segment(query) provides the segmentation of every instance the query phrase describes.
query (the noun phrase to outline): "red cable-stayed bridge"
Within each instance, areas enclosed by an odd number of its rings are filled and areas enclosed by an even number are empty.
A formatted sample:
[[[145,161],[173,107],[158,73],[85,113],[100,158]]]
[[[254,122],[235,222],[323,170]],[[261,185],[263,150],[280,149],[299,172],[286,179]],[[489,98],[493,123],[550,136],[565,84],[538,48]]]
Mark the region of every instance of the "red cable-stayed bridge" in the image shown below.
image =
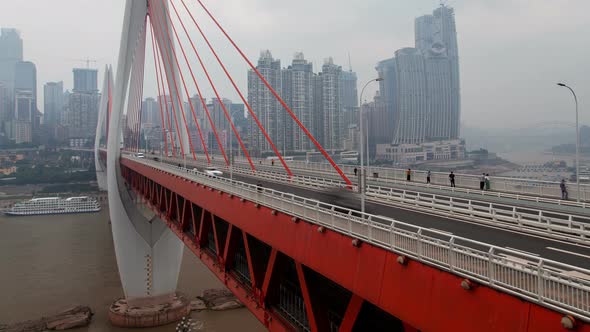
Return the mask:
[[[462,189],[449,190],[443,185],[444,175],[435,175],[433,185],[408,184],[399,180],[399,170],[374,169],[382,176],[367,182],[368,213],[340,206],[323,191],[334,186],[355,190],[358,186],[351,169],[337,165],[232,39],[202,0],[128,1],[116,78],[107,71],[98,133],[106,123],[107,149],[96,148],[99,183],[109,191],[109,207],[121,280],[128,302],[156,303],[175,291],[183,246],[197,255],[270,331],[554,331],[567,330],[590,331],[590,256],[588,216],[584,195],[580,203],[559,200],[555,184],[527,180],[497,179],[498,187],[493,194],[471,189],[473,179],[457,177]],[[326,159],[324,164],[300,164],[284,160],[266,130],[264,118],[259,120],[196,17],[197,10],[210,20],[248,67],[255,72],[292,121]],[[222,102],[222,112],[238,142],[243,159],[233,164],[206,103],[201,106],[218,148],[209,152],[193,105],[182,102],[208,85],[221,100],[216,81],[228,80],[245,105],[248,113],[280,161],[274,167],[252,157]],[[147,154],[143,159],[134,155],[140,150],[145,64],[154,65],[162,125],[163,156]],[[209,176],[202,169],[213,164],[227,173],[223,176]],[[201,146],[190,140],[189,118],[193,118]],[[113,318],[119,324],[142,325],[138,322],[122,316]],[[220,66],[225,77],[211,77],[211,67]],[[208,51],[216,60],[208,64],[200,55]],[[207,47],[199,50],[193,40],[200,37]],[[197,58],[197,71],[190,63]]]

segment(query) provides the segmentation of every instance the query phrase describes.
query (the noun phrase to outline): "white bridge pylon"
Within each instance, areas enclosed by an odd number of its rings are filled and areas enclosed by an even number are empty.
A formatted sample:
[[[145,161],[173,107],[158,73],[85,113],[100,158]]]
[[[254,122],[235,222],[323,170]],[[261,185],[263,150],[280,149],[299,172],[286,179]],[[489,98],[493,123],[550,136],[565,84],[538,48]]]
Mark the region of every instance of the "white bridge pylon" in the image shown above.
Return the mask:
[[[139,210],[130,191],[126,186],[121,175],[120,164],[123,118],[126,113],[125,106],[130,107],[133,91],[138,91],[134,85],[144,84],[131,79],[135,70],[143,70],[144,65],[138,65],[137,61],[145,61],[145,41],[148,28],[146,24],[149,0],[127,0],[116,75],[113,92],[112,107],[109,125],[107,151],[107,177],[109,209],[118,268],[126,298],[139,298],[164,295],[174,293],[176,290],[183,249],[183,244],[169,228],[155,215],[147,215]],[[174,47],[173,41],[162,36],[156,39],[160,50],[171,52]],[[169,77],[178,79],[177,69],[165,64],[164,69]],[[180,138],[187,147],[189,136],[184,128],[179,128]],[[154,5],[163,6],[163,10],[168,10],[166,1],[154,1]],[[179,108],[178,100],[171,100]],[[172,90],[170,95],[181,95]],[[170,24],[167,20],[164,24]]]
[[[112,90],[113,85],[112,68],[111,66],[105,66],[105,71],[104,78],[101,101],[99,107],[97,127],[95,138],[95,167],[98,186],[100,191],[108,191],[106,165],[100,160],[100,153],[101,141],[103,137],[103,132],[106,134],[107,119],[111,110]]]

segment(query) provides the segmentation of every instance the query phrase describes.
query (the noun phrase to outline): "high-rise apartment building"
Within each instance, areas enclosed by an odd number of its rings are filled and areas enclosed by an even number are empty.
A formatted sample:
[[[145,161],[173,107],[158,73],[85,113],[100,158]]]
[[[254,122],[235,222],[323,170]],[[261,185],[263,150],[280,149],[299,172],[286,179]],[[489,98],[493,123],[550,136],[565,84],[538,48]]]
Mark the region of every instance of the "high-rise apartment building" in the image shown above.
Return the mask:
[[[44,124],[47,126],[54,127],[60,123],[61,119],[60,119],[64,104],[64,93],[63,82],[49,82],[44,85]]]
[[[36,110],[34,103],[34,96],[31,90],[18,89],[15,93],[15,111],[13,119],[13,138],[16,144],[27,143],[31,143],[33,140],[32,132],[33,126],[33,121],[35,120]]]
[[[9,100],[10,97],[8,85],[4,82],[0,82],[0,132],[2,132],[1,127],[2,123],[11,119],[12,115],[10,114],[11,110],[9,109],[9,105],[11,104]]]
[[[350,69],[349,71],[342,71],[342,102],[344,113],[344,127],[348,127],[358,122],[357,115],[359,100],[358,102],[357,74]]]
[[[253,111],[275,145],[280,149],[284,146],[286,112],[270,91],[254,71],[250,70],[248,73],[248,101]],[[280,60],[274,59],[270,51],[267,50],[262,52],[258,61],[257,69],[271,86],[279,93],[282,89],[282,80]],[[249,120],[250,143],[254,155],[272,151],[271,147],[253,119]]]
[[[98,119],[98,111],[100,100],[97,87],[97,69],[83,69],[73,68],[74,84],[74,88],[68,99],[67,116],[68,138],[94,138]]]
[[[100,99],[100,95],[96,93],[72,93],[69,98],[69,102],[67,122],[69,138],[89,138],[93,139],[95,136],[98,118],[98,111]]]
[[[304,53],[296,53],[291,65],[282,71],[282,87],[281,96],[288,106],[307,129],[311,130],[312,126],[314,106],[314,81],[313,64],[304,59]],[[285,146],[280,148],[285,151],[305,151],[311,149],[311,142],[300,127],[287,115],[285,122]]]
[[[142,126],[153,127],[157,127],[161,126],[161,119],[160,108],[158,102],[153,98],[146,98],[142,103]]]
[[[334,64],[333,59],[328,57],[325,61],[320,74],[322,82],[322,101],[323,127],[324,135],[322,144],[325,149],[333,151],[338,150],[343,148],[344,130],[343,126],[342,81],[342,67]]]
[[[95,69],[86,69],[77,68],[73,69],[74,81],[74,85],[73,92],[97,93],[98,89],[97,82],[98,82],[97,77],[98,71]]]
[[[342,67],[335,64],[332,58],[326,58],[319,75],[313,72],[313,64],[305,59],[303,52],[296,53],[292,62],[287,68],[281,69],[280,61],[273,59],[269,51],[263,51],[259,60],[258,69],[279,95],[301,123],[325,149],[335,151],[345,149],[344,142],[349,136],[351,126],[356,125],[358,110],[357,76],[353,71],[343,72]],[[248,72],[248,97],[250,105],[264,127],[275,146],[281,153],[286,154],[315,150],[317,149],[307,135],[253,71]],[[248,143],[254,153],[273,153],[271,147],[257,126],[253,118],[249,117]]]
[[[31,93],[32,99],[32,107],[31,120],[30,124],[31,128],[29,129],[32,133],[33,140],[37,142],[39,141],[40,129],[40,119],[41,115],[38,111],[37,104],[37,73],[35,64],[28,61],[20,61],[15,64],[14,74],[15,72],[14,88],[15,98],[19,92],[26,92],[27,95]]]

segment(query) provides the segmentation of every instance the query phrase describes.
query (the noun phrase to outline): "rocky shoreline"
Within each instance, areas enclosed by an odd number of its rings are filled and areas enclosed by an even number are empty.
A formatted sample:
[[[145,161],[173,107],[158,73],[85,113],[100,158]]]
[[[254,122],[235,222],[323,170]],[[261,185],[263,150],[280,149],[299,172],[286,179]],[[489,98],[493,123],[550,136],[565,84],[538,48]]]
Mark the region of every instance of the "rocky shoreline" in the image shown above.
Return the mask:
[[[77,306],[53,315],[33,320],[11,324],[0,324],[0,332],[32,332],[59,331],[88,326],[91,322],[93,314],[91,308],[84,306]],[[208,289],[195,299],[190,302],[190,311],[198,312],[207,310],[216,311],[220,311],[236,309],[245,307],[228,289]]]
[[[0,332],[32,332],[55,331],[60,331],[74,328],[87,326],[90,324],[93,314],[92,310],[86,306],[77,306],[51,316],[41,318],[13,324],[6,325],[0,324]]]
[[[191,301],[191,311],[201,311],[206,310],[219,311],[230,310],[245,307],[229,290],[225,289],[210,289],[204,291],[202,295],[197,297],[197,299]]]

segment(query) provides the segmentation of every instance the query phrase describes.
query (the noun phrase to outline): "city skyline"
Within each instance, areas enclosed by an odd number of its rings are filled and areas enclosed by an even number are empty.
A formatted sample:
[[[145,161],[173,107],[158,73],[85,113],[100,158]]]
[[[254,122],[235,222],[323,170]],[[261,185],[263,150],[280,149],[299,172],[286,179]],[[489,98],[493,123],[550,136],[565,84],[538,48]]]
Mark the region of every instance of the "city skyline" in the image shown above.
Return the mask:
[[[461,41],[464,124],[474,127],[497,127],[507,125],[517,128],[526,126],[532,117],[558,121],[570,110],[571,98],[554,87],[555,81],[563,80],[578,88],[582,111],[585,99],[590,101],[589,78],[581,73],[589,71],[586,59],[590,56],[590,50],[578,40],[584,40],[583,15],[590,7],[589,2],[575,1],[567,7],[545,0],[532,3],[503,1],[492,4],[481,1],[457,1],[450,2],[461,19],[457,21]],[[407,5],[392,2],[370,1],[363,7],[346,2],[339,5],[337,16],[320,19],[312,14],[306,26],[295,29],[296,22],[288,12],[298,13],[304,10],[320,11],[329,5],[304,1],[297,5],[268,6],[264,0],[258,0],[249,4],[249,9],[238,3],[229,10],[222,10],[218,4],[212,3],[212,10],[218,13],[244,47],[249,59],[256,59],[262,47],[272,49],[276,58],[289,59],[295,51],[304,51],[306,56],[317,68],[326,56],[333,56],[336,63],[347,64],[350,51],[354,71],[358,73],[360,83],[374,77],[374,67],[378,60],[390,57],[394,50],[413,43],[413,19],[430,11],[437,6],[439,2],[423,0]],[[63,80],[67,89],[72,85],[68,69],[75,66],[84,67],[85,63],[69,60],[89,57],[99,59],[100,64],[115,63],[122,9],[121,2],[90,4],[66,1],[65,5],[98,13],[102,12],[109,22],[99,34],[89,28],[97,24],[78,24],[86,39],[76,39],[72,44],[66,27],[43,24],[42,30],[37,23],[46,19],[35,15],[23,16],[30,0],[1,4],[0,18],[4,26],[18,28],[29,42],[25,49],[26,58],[35,62],[39,68],[39,83]],[[229,58],[228,68],[238,79],[239,86],[245,90],[247,80],[237,75],[244,70],[244,65]],[[41,4],[44,13],[52,13],[52,20],[74,21],[79,19],[63,16],[53,5]],[[252,12],[260,18],[254,22],[239,21],[243,14]],[[266,30],[266,26],[276,23],[274,13],[281,17],[281,24],[276,29]],[[73,56],[69,57],[56,55],[57,50],[64,50]],[[582,122],[589,122],[590,115],[580,112]],[[373,86],[366,95],[367,100],[372,100]],[[344,23],[349,17],[354,17],[354,24]],[[52,33],[51,43],[47,42],[46,33]],[[146,91],[146,95],[157,95],[154,91]],[[546,62],[552,62],[551,68],[545,68]],[[568,52],[555,52],[566,48]],[[239,99],[228,94],[233,101]],[[525,27],[521,22],[530,22]],[[204,95],[214,95],[204,91]]]

